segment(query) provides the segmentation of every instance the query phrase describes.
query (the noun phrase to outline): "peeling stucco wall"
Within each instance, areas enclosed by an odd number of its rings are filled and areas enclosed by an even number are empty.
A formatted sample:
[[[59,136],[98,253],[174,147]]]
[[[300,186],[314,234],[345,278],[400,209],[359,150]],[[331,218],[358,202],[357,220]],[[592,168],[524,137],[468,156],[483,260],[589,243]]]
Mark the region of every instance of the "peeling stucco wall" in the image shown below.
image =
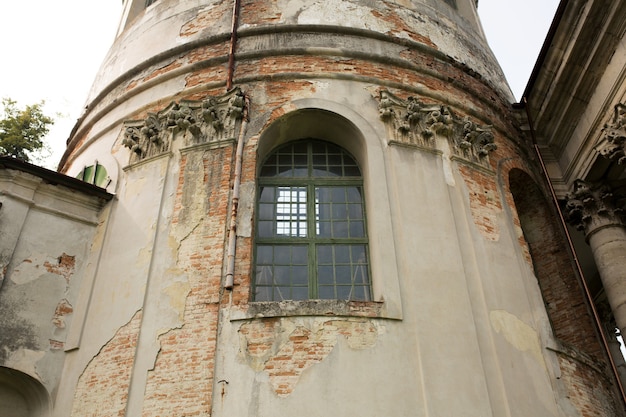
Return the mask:
[[[99,352],[92,359],[81,375],[76,388],[71,416],[78,417],[87,415],[92,416],[117,416],[121,417],[125,415],[130,377],[135,355],[135,349],[142,316],[142,312],[138,311],[128,324],[120,328],[113,338],[105,344]]]
[[[335,347],[340,337],[344,337],[351,349],[366,349],[375,345],[379,334],[377,323],[367,320],[358,320],[338,319],[330,320],[318,319],[310,323],[304,323],[296,319],[285,318],[279,319],[259,320],[243,324],[239,329],[241,359],[257,372],[262,371],[267,373],[273,390],[280,397],[288,396],[294,389],[302,373],[325,359]]]
[[[51,395],[59,389],[65,358],[66,343],[71,329],[82,327],[82,318],[75,318],[75,310],[89,257],[89,243],[95,235],[100,211],[105,201],[72,188],[82,186],[73,179],[66,180],[59,175],[16,163],[14,171],[3,167],[0,172],[0,252],[7,255],[4,259],[4,278],[0,286],[0,313],[4,319],[0,321],[0,365],[24,373],[42,385],[42,390]],[[55,183],[50,177],[68,185],[64,186]]]

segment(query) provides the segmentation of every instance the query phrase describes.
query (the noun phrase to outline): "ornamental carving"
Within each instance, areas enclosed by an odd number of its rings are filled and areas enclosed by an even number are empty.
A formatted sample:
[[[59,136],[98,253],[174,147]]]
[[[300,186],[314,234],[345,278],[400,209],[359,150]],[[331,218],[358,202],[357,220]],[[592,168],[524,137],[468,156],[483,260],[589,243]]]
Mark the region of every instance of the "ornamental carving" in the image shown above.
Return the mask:
[[[603,156],[620,164],[626,164],[626,105],[620,103],[615,106],[615,111],[613,119],[611,123],[607,123],[602,130],[602,137],[600,143],[596,146],[596,150]]]
[[[491,125],[480,126],[468,117],[462,118],[457,117],[448,106],[437,104],[426,104],[413,97],[403,100],[398,98],[386,91],[382,91],[380,95],[379,110],[380,117],[387,125],[390,130],[390,142],[412,145],[428,149],[436,149],[435,137],[439,136],[447,139],[455,155],[466,160],[484,165],[488,164],[488,154],[497,148],[495,143]]]
[[[190,146],[207,143],[223,141],[236,138],[240,126],[244,108],[244,95],[237,87],[221,97],[211,97],[201,101],[182,101],[178,103],[172,103],[164,109],[156,113],[151,113],[143,120],[124,122],[124,136],[122,140],[123,145],[131,150],[130,162],[134,163],[170,151],[173,141],[178,138],[185,142],[180,146]]]
[[[567,221],[578,229],[588,234],[601,227],[612,225],[622,225],[623,214],[623,198],[613,192],[610,186],[604,183],[596,184],[589,183],[582,180],[576,180],[573,185],[572,192],[566,195],[566,201],[564,213]]]

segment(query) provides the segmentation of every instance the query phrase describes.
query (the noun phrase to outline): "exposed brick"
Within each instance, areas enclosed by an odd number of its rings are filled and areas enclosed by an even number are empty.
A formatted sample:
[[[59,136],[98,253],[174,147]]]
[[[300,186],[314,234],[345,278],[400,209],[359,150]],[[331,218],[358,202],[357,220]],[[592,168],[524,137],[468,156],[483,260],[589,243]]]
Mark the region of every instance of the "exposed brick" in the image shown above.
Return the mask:
[[[127,402],[131,371],[133,366],[136,345],[142,316],[142,312],[138,311],[127,324],[118,330],[111,340],[104,345],[100,351],[90,362],[80,377],[76,387],[71,417],[101,417],[124,416]]]

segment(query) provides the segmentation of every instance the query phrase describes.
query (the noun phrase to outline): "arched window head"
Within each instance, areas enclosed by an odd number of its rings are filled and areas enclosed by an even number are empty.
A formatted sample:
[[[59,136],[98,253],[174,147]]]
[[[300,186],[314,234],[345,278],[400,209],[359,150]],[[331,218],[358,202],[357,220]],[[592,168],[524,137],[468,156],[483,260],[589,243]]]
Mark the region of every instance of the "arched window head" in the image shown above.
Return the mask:
[[[369,301],[371,297],[367,234],[362,179],[360,170],[354,158],[341,148],[333,144],[317,140],[308,139],[288,143],[269,155],[260,169],[256,224],[254,299],[260,301],[300,300],[313,299],[336,299]]]

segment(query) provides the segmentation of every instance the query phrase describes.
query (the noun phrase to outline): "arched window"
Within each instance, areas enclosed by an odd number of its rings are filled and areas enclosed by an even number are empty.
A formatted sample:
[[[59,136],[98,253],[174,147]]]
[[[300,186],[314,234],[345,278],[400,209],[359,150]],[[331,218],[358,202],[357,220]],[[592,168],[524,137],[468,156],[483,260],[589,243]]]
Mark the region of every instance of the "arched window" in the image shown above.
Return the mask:
[[[98,163],[98,161],[95,161],[94,165],[86,166],[76,175],[76,178],[94,185],[98,186],[102,188],[107,188],[111,181],[110,177],[107,174],[106,168]]]
[[[333,144],[317,140],[308,139],[289,143],[273,152],[265,161],[260,171],[256,223],[255,268],[254,297],[255,301],[272,301],[318,299],[371,300],[368,248],[362,179],[360,170],[354,158],[341,148]]]

